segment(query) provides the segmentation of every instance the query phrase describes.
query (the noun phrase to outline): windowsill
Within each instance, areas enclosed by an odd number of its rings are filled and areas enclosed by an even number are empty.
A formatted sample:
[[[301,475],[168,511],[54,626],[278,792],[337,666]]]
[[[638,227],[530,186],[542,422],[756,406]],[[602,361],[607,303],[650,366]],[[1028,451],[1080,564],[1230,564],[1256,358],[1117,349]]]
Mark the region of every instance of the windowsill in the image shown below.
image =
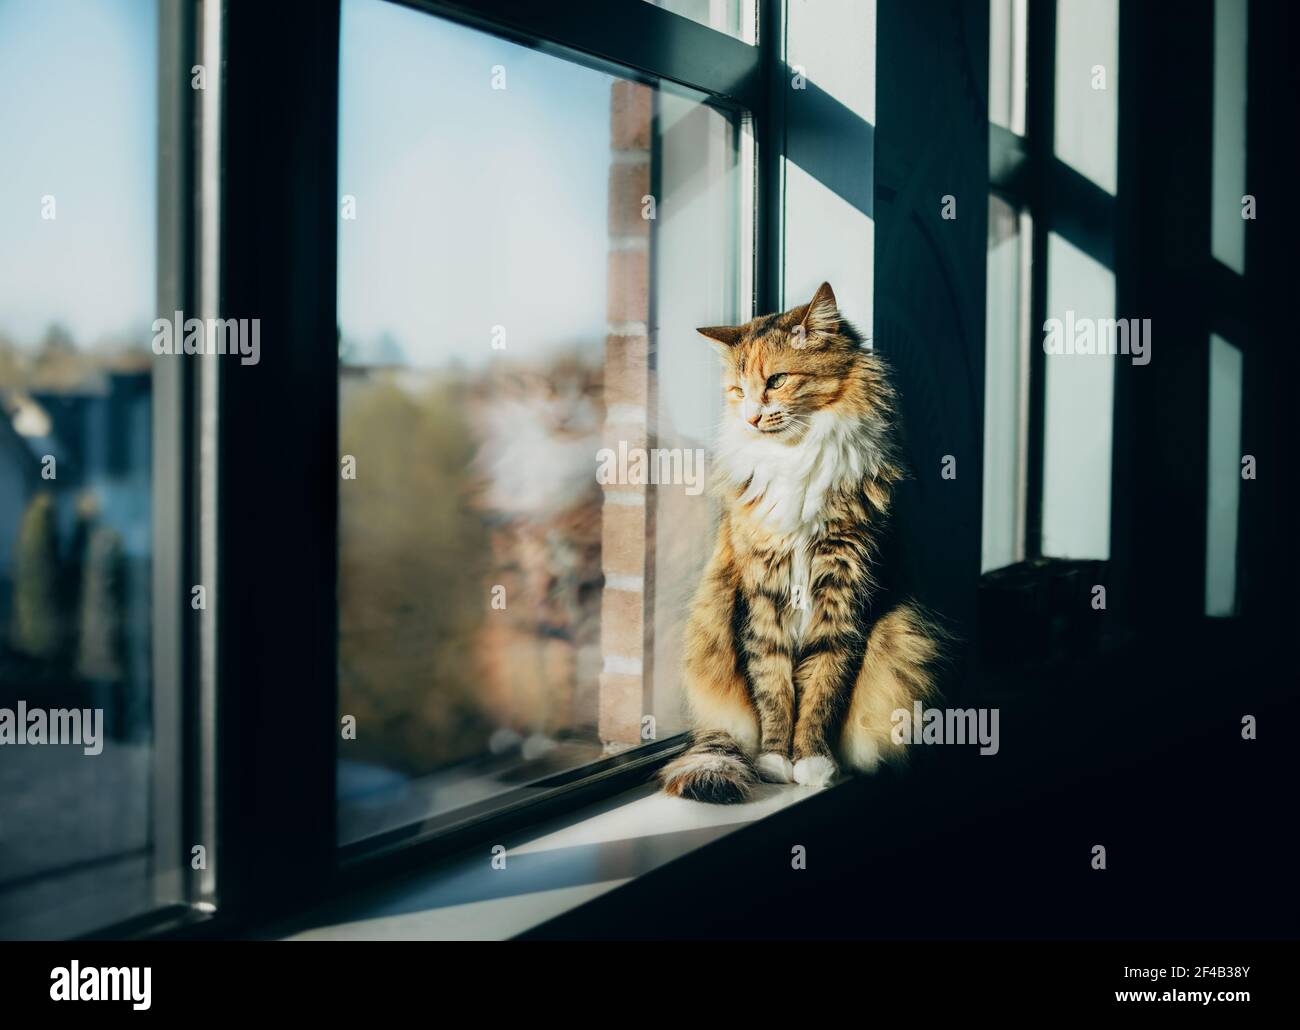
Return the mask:
[[[505,869],[492,868],[492,844],[391,886],[334,903],[304,920],[306,927],[286,937],[291,940],[433,940],[506,939],[522,933],[756,821],[821,792],[817,789],[791,785],[760,785],[753,800],[741,805],[708,805],[662,795],[655,784],[647,783],[576,813],[501,841],[507,849]]]

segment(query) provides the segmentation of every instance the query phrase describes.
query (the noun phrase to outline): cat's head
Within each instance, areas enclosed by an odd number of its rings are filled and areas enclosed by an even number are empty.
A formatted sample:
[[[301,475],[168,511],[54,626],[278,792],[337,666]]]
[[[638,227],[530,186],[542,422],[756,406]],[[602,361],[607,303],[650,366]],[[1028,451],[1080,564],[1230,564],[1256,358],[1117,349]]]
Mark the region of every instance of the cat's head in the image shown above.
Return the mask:
[[[723,386],[729,417],[740,420],[751,432],[793,442],[803,436],[817,412],[838,411],[846,415],[867,415],[872,406],[887,406],[888,396],[877,365],[861,347],[861,336],[841,317],[831,285],[823,282],[809,303],[778,314],[759,317],[741,326],[704,327],[696,330],[711,341],[723,359]]]

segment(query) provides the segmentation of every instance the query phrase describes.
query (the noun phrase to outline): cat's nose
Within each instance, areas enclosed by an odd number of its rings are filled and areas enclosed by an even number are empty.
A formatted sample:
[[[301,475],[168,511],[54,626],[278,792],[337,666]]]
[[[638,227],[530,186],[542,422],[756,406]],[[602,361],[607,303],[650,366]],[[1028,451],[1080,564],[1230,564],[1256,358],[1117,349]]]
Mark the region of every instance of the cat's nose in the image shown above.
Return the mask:
[[[762,416],[762,412],[756,412],[747,418],[747,422],[752,426],[756,427],[761,420]]]

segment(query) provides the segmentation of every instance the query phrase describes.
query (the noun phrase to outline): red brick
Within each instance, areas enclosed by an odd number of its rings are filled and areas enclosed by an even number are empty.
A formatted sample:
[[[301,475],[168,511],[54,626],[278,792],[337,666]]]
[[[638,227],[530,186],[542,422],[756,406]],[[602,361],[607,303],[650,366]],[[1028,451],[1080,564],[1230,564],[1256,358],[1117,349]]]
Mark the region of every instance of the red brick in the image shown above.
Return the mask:
[[[633,745],[641,743],[642,693],[642,682],[641,677],[618,673],[601,673],[600,680],[599,716],[598,724],[600,736],[603,742]]]
[[[608,273],[607,296],[607,318],[612,322],[634,321],[645,322],[649,316],[649,283],[648,252],[644,250],[619,250],[609,252],[607,263]]]
[[[601,646],[603,655],[615,655],[628,658],[641,658],[644,646],[643,627],[643,594],[606,588],[602,593]]]
[[[635,149],[644,150],[649,149],[652,114],[652,91],[649,87],[625,80],[619,80],[613,84],[611,92],[611,124],[610,128],[611,148],[618,150]]]
[[[609,231],[616,235],[649,235],[649,221],[643,217],[643,198],[649,194],[649,162],[640,162],[632,164],[622,163],[611,164],[609,174]]]
[[[646,563],[646,513],[644,507],[618,504],[604,504],[602,511],[602,563],[604,572],[626,575],[644,576]]]

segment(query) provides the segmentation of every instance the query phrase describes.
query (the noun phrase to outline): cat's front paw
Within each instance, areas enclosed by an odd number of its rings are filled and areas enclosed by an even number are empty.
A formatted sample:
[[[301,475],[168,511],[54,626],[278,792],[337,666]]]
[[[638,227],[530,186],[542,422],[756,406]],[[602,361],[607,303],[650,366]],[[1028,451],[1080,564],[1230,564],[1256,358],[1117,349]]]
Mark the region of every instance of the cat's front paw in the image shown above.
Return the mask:
[[[838,770],[834,760],[828,756],[816,755],[799,759],[793,766],[793,779],[795,783],[816,787],[825,787],[832,783],[837,776]]]
[[[756,767],[761,777],[768,782],[781,783],[793,783],[793,767],[790,759],[780,753],[772,752],[767,752],[760,755],[756,761]]]

